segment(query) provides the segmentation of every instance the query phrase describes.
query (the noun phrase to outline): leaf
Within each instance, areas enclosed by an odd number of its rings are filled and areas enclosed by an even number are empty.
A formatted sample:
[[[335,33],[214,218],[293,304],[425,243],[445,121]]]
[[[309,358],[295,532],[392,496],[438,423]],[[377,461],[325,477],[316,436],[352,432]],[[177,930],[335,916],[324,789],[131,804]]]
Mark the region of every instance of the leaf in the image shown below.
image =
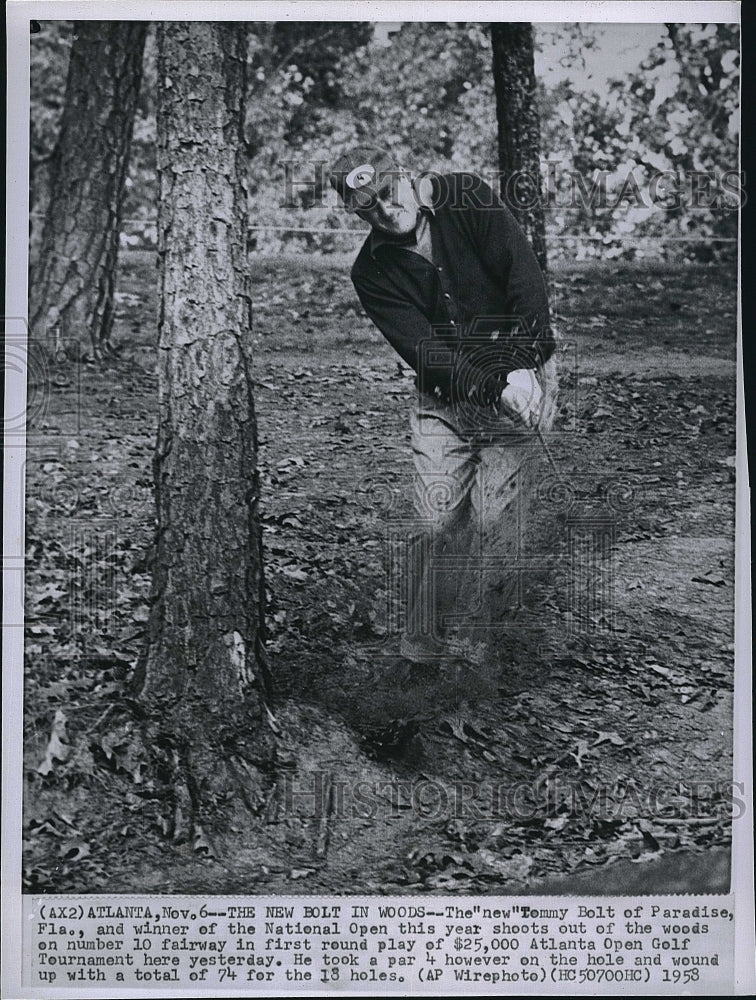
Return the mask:
[[[50,738],[43,761],[38,766],[37,773],[46,777],[52,770],[56,761],[63,763],[69,759],[73,748],[68,744],[66,732],[67,719],[62,710],[58,709],[55,715]]]
[[[646,851],[660,852],[661,847],[653,833],[645,824],[641,824],[641,829],[644,847]]]
[[[289,876],[291,880],[296,880],[306,878],[313,874],[314,869],[309,869],[305,868],[303,869],[292,869]]]
[[[686,685],[690,682],[688,680],[684,675],[669,668],[656,664],[648,664],[648,667],[655,672],[666,678],[670,683],[677,686]]]
[[[299,456],[291,456],[278,463],[276,470],[280,472],[290,471],[292,466],[296,468],[304,468],[305,462],[303,458]]]
[[[463,725],[464,725],[462,721],[458,719],[445,719],[446,722],[455,737],[465,744],[469,742],[467,735],[464,732]]]
[[[265,705],[266,716],[267,718],[268,724],[272,731],[277,735],[281,735],[281,730],[275,717],[268,707],[269,706]]]
[[[299,583],[303,583],[309,580],[309,574],[300,568],[289,566],[285,566],[281,568],[281,572],[286,576],[292,580]]]
[[[201,825],[196,824],[194,830],[193,845],[193,849],[195,853],[211,858],[216,858],[217,855],[210,841],[206,835]]]
[[[76,828],[72,820],[64,813],[59,809],[55,808],[52,813],[69,826],[77,833],[80,832]]]
[[[577,763],[578,767],[582,767],[583,762],[583,758],[589,751],[589,745],[587,740],[583,739],[578,742],[575,751],[570,751],[570,755],[573,756]]]
[[[608,732],[598,731],[597,738],[593,744],[594,747],[608,741],[609,742],[616,746],[625,747],[626,745],[623,739],[615,732]]]
[[[473,740],[483,744],[490,742],[492,737],[484,732],[480,726],[477,728],[470,722],[463,723],[463,727]]]
[[[53,582],[46,584],[35,593],[34,598],[34,604],[39,605],[48,602],[55,603],[65,596],[66,592]]]
[[[89,844],[83,841],[77,839],[75,840],[70,840],[61,845],[59,852],[60,856],[70,861],[78,861],[90,855],[91,851]]]
[[[671,669],[655,663],[649,663],[647,665],[649,669],[665,677],[669,677],[673,675],[674,672]]]
[[[502,858],[493,852],[481,847],[473,857],[480,859],[486,867],[490,868],[503,878],[520,880],[524,879],[534,864],[534,860],[531,856],[523,854],[516,854],[507,859]]]
[[[127,665],[131,663],[131,658],[118,650],[112,649],[99,645],[95,645],[88,659],[92,664],[99,663],[107,664],[114,663]]]
[[[448,889],[455,891],[466,888],[470,878],[470,873],[463,870],[457,869],[438,873],[428,876],[425,880],[425,885],[431,888],[443,890]]]

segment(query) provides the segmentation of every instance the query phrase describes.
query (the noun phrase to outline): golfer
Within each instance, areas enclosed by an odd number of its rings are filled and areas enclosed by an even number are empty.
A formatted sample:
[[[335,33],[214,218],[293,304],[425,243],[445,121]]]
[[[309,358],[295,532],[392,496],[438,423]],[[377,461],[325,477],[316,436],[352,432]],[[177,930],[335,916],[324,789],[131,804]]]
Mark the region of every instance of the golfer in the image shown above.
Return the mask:
[[[350,276],[366,314],[415,373],[418,391],[410,416],[414,465],[414,501],[419,523],[411,540],[403,585],[404,602],[400,655],[416,663],[438,663],[439,659],[469,657],[472,653],[464,638],[471,603],[483,606],[469,573],[487,564],[484,539],[511,517],[520,466],[538,444],[537,435],[551,426],[556,400],[555,347],[544,279],[532,249],[513,216],[482,178],[470,173],[410,175],[386,150],[361,146],[344,153],[333,166],[330,179],[346,207],[372,226],[353,266]]]

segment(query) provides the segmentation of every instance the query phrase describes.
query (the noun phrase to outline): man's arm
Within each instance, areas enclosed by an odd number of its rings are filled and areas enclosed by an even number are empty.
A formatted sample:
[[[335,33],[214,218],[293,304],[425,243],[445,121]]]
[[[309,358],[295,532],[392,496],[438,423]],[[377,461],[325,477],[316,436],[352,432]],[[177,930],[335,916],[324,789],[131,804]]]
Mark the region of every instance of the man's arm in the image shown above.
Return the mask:
[[[418,373],[420,389],[429,393],[437,386],[446,398],[458,401],[469,399],[479,405],[490,405],[498,402],[503,387],[506,383],[506,372],[492,371],[489,366],[481,367],[480,359],[460,351],[460,342],[450,328],[436,331],[419,308],[397,291],[389,291],[366,277],[353,275],[353,281],[359,298],[368,316],[404,360]],[[431,342],[444,351],[443,361],[428,366]],[[420,346],[425,341],[425,350]]]
[[[458,340],[459,332],[447,327],[435,331],[421,310],[397,291],[389,291],[361,275],[353,279],[358,296],[369,318],[383,334],[394,349],[418,374],[421,391],[432,392],[437,386],[446,398],[457,402],[469,401],[479,406],[498,405],[507,386],[507,377],[514,369],[533,368],[553,352],[542,336],[536,349],[532,337],[519,337],[513,342],[504,337],[495,342],[472,344]],[[436,344],[443,352],[440,356],[429,348]]]
[[[476,176],[475,185],[459,194],[484,266],[493,280],[500,283],[505,292],[505,311],[508,316],[518,317],[520,321],[516,341],[513,345],[512,368],[532,368],[543,364],[554,352],[555,340],[551,326],[546,286],[543,274],[528,240],[512,213],[490,187]]]

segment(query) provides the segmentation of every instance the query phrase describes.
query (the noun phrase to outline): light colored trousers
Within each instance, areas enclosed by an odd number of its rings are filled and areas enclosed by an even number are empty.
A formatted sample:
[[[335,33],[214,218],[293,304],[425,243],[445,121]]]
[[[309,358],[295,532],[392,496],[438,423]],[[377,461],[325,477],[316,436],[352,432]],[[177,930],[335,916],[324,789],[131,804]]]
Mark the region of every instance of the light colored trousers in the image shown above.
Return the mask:
[[[489,610],[485,593],[501,574],[519,553],[528,498],[521,486],[527,479],[527,468],[541,448],[537,432],[503,415],[477,413],[442,402],[433,396],[419,395],[413,402],[410,417],[414,466],[414,504],[419,523],[407,548],[406,583],[406,610],[400,651],[412,660],[425,661],[454,652],[472,624],[486,628],[489,623],[480,620]],[[551,358],[537,374],[543,393],[539,429],[543,435],[553,426],[558,389],[555,358]],[[497,596],[504,602],[507,596],[500,590]]]

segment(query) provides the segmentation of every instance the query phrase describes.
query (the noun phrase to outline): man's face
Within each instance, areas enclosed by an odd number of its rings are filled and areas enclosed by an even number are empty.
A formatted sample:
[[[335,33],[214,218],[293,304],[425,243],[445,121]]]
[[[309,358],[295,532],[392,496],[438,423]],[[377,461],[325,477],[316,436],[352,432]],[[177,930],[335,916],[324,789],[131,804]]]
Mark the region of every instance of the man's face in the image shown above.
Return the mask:
[[[411,181],[405,173],[390,178],[378,192],[373,204],[369,208],[357,210],[357,215],[368,223],[375,229],[389,236],[404,236],[412,232],[415,228],[419,211]]]

